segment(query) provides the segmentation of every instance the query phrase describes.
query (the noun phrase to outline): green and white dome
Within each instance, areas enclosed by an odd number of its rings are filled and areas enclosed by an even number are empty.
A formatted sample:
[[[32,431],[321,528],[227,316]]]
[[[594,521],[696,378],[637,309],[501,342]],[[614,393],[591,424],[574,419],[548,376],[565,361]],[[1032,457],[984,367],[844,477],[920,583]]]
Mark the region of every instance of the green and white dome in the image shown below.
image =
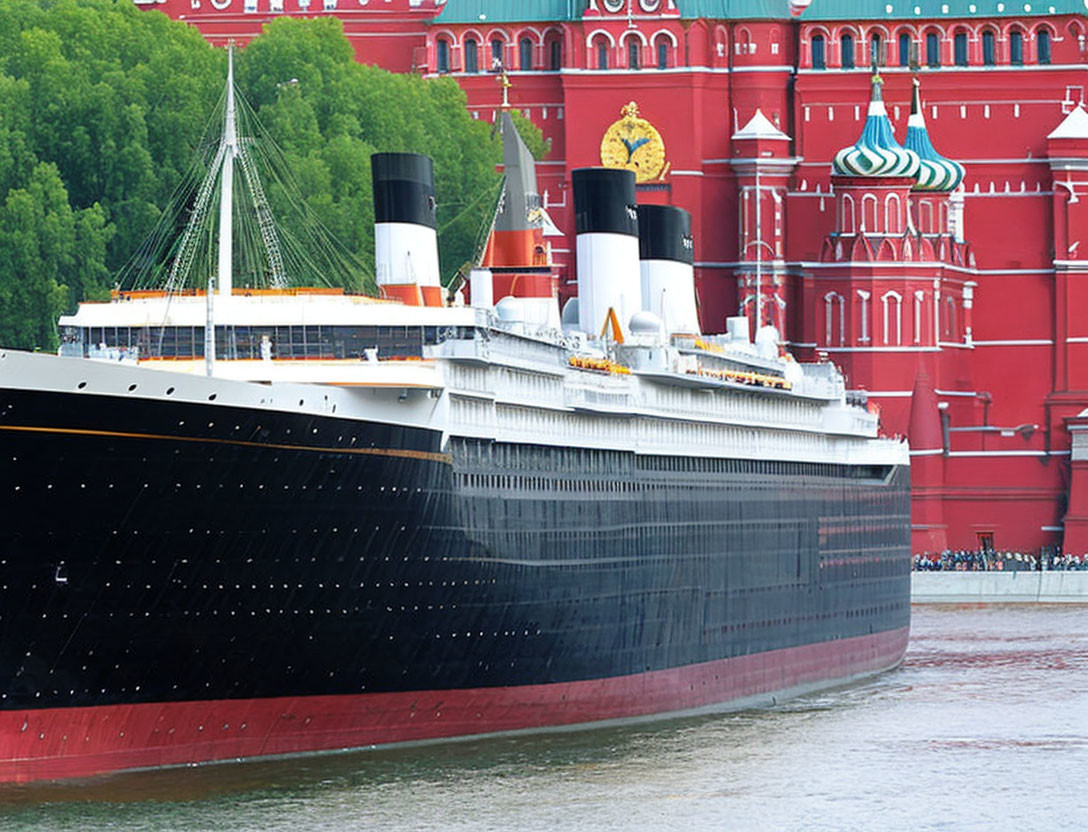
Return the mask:
[[[917,175],[920,165],[920,158],[914,150],[900,146],[894,137],[893,132],[882,97],[881,87],[884,81],[875,73],[872,80],[872,95],[865,124],[861,135],[856,143],[839,151],[833,159],[833,172],[839,175],[877,177],[913,177]]]
[[[929,137],[920,99],[920,83],[915,77],[912,100],[912,104],[904,146],[917,154],[920,160],[920,165],[917,175],[917,182],[913,190],[949,192],[959,186],[965,175],[965,167],[959,163],[941,156],[934,148]]]

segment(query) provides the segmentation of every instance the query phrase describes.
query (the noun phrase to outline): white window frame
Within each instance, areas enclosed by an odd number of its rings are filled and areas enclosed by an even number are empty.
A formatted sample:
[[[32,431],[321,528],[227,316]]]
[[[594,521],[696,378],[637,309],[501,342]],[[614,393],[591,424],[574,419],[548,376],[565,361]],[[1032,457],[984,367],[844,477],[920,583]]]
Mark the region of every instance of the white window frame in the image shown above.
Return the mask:
[[[883,341],[885,345],[901,346],[901,340],[902,296],[893,290],[888,290],[881,298],[883,309]],[[890,336],[890,316],[888,311],[894,301],[895,338],[893,342]]]

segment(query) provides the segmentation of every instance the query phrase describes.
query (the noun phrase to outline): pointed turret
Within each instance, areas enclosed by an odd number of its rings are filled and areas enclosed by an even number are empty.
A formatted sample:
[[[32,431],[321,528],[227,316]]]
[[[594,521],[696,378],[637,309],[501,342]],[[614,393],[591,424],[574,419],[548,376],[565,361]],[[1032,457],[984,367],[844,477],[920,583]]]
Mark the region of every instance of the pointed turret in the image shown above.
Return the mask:
[[[1048,140],[1070,140],[1081,141],[1088,140],[1088,115],[1082,103],[1073,108],[1059,126],[1047,136]]]
[[[559,327],[559,315],[557,275],[544,236],[553,226],[542,205],[538,190],[535,163],[531,153],[518,132],[509,111],[504,109],[499,121],[503,142],[504,182],[492,229],[479,268],[472,270],[470,291],[473,306],[501,306],[500,313],[513,320]]]
[[[939,551],[947,547],[947,528],[943,514],[941,488],[944,478],[944,445],[942,424],[936,393],[925,366],[918,365],[911,400],[908,434],[910,445],[912,492],[911,518],[912,524],[912,541],[916,550]]]
[[[500,125],[503,142],[504,188],[495,217],[494,225],[483,259],[483,265],[489,267],[519,267],[547,265],[542,238],[543,215],[538,191],[534,159],[518,132],[508,110],[501,112]]]
[[[943,453],[943,439],[937,398],[934,387],[924,366],[920,366],[917,372],[912,393],[908,432],[912,456],[923,456]]]
[[[879,74],[872,75],[872,89],[867,118],[861,135],[856,143],[839,151],[833,159],[833,173],[846,176],[883,177],[914,177],[918,172],[920,161],[917,153],[899,145],[895,138],[882,97],[883,81]]]
[[[913,81],[912,104],[904,146],[918,155],[920,162],[916,184],[912,190],[950,192],[960,185],[965,175],[965,168],[959,163],[941,156],[934,148],[929,137],[920,97],[920,82],[916,77]]]

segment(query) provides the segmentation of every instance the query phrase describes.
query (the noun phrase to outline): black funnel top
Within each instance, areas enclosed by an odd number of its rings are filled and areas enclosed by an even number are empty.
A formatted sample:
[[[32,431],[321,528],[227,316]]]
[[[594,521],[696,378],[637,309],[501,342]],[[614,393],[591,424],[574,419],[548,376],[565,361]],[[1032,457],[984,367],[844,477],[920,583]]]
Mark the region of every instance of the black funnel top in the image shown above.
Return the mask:
[[[576,229],[577,234],[603,232],[638,236],[638,227],[635,185],[636,181],[635,174],[629,170],[600,168],[583,168],[574,170],[572,174]]]
[[[638,210],[638,224],[640,260],[666,260],[689,264],[693,264],[694,247],[691,232],[691,215],[685,210],[674,206],[658,205],[639,205]]]
[[[436,205],[434,187],[433,164],[431,158],[420,154],[402,153],[376,153],[371,156],[373,189],[376,223],[408,223],[436,228]]]

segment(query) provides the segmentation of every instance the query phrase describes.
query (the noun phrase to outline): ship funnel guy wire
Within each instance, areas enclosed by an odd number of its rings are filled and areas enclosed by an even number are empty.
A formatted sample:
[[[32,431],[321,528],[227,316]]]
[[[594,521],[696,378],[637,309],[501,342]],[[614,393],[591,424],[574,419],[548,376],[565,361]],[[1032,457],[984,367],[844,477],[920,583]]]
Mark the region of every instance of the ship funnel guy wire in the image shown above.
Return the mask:
[[[234,171],[236,161],[242,174],[252,211],[256,214],[257,236],[261,237],[257,249],[264,255],[261,264],[243,265],[246,272],[259,271],[261,283],[276,288],[286,288],[288,284],[283,242],[262,183],[257,162],[251,155],[255,148],[254,140],[244,138],[239,131],[239,115],[243,114],[234,84],[234,50],[232,46],[227,52],[227,74],[223,102],[223,125],[215,152],[194,196],[186,198],[183,186],[174,197],[189,203],[187,223],[176,248],[165,287],[169,291],[177,291],[193,283],[193,268],[209,234],[208,222],[213,209],[215,186],[219,185],[219,216],[218,241],[213,273],[222,296],[231,296],[238,264],[235,259],[237,220],[252,221],[236,215],[236,187]],[[249,227],[241,227],[241,249],[251,248]],[[208,281],[198,279],[198,286]],[[171,214],[170,207],[163,216]]]

